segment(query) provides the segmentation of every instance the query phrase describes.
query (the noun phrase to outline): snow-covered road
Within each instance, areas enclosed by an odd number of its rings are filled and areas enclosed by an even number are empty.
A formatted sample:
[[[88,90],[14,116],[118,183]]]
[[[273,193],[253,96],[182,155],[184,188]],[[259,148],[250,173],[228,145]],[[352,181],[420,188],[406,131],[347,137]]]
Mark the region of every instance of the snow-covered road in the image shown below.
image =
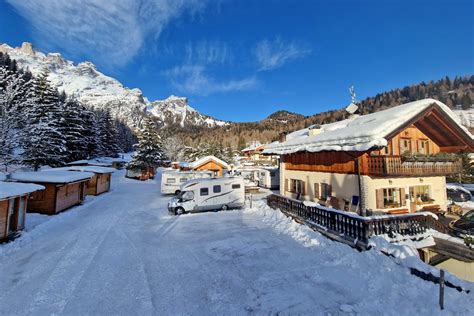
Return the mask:
[[[170,314],[266,314],[270,313],[297,314],[428,314],[439,313],[437,302],[437,286],[409,275],[408,270],[395,264],[388,258],[374,251],[359,253],[345,245],[333,242],[290,221],[282,220],[277,212],[253,210],[195,214],[176,217],[167,215],[166,206],[168,197],[161,197],[158,181],[139,182],[123,178],[123,172],[114,173],[112,192],[95,198],[89,198],[85,204],[42,222],[33,216],[32,221],[36,226],[15,242],[0,246],[0,315],[33,314],[37,315],[56,314],[74,315],[83,314],[165,315]],[[446,312],[467,314],[474,309],[474,295],[447,289]]]

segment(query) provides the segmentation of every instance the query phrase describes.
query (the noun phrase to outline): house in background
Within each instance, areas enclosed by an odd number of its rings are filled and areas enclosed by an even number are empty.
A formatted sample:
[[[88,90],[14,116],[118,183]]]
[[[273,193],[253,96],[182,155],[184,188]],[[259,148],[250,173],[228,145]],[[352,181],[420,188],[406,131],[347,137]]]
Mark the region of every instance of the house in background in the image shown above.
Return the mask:
[[[274,155],[264,155],[263,152],[268,144],[262,144],[258,141],[254,141],[249,145],[245,148],[241,150],[243,157],[243,164],[248,165],[277,165],[278,156]]]
[[[87,193],[87,183],[94,175],[94,173],[57,170],[51,171],[27,172],[16,172],[11,175],[11,179],[17,182],[38,184],[46,188],[44,190],[35,192],[30,196],[27,207],[27,212],[54,215],[75,205],[81,204],[84,200]]]
[[[43,186],[32,184],[15,183],[7,182],[0,182],[0,242],[10,240],[16,237],[20,231],[24,229],[25,225],[26,212],[29,193],[30,194],[37,191],[44,190]]]
[[[281,155],[280,176],[280,193],[285,196],[305,200],[314,201],[340,209],[357,210],[362,213],[368,210],[390,213],[405,213],[425,209],[446,208],[446,185],[445,176],[459,172],[461,165],[460,159],[449,153],[470,152],[474,150],[473,138],[469,131],[461,125],[456,116],[445,104],[432,99],[424,99],[363,116],[354,115],[347,119],[336,123],[315,126],[289,134],[285,141],[269,145],[263,153]]]
[[[222,177],[230,168],[229,164],[222,160],[214,156],[206,156],[188,164],[189,170],[198,171],[202,171],[206,170],[214,172],[215,176]]]

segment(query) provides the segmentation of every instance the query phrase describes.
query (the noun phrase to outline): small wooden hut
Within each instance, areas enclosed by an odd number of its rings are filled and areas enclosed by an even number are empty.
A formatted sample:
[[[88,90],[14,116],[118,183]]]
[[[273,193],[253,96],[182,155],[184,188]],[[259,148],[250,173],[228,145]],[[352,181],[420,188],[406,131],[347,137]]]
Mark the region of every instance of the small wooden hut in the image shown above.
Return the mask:
[[[26,211],[29,194],[36,191],[45,189],[41,185],[5,182],[0,182],[0,242],[14,239],[25,226]]]
[[[16,172],[11,175],[11,179],[18,182],[39,184],[45,187],[46,190],[35,192],[31,195],[27,207],[27,212],[47,214],[50,215],[56,214],[71,207],[82,203],[87,193],[87,186],[88,182],[95,174],[87,172],[80,172],[60,170],[53,170],[51,171],[29,172]]]
[[[63,170],[81,172],[87,172],[95,174],[89,181],[87,187],[87,194],[96,196],[97,195],[110,191],[111,181],[112,177],[112,173],[117,170],[114,168],[87,165],[85,166],[71,166],[59,168],[50,169],[44,170],[48,172],[50,171]]]
[[[151,179],[153,179],[156,173],[156,168],[150,166],[146,167],[144,166],[140,168],[136,167],[127,167],[126,175],[124,175],[128,178],[144,181]]]
[[[189,164],[189,168],[190,170],[199,171],[208,170],[214,172],[215,176],[217,176],[222,177],[226,171],[230,170],[230,167],[227,163],[220,159],[214,156],[205,156]]]

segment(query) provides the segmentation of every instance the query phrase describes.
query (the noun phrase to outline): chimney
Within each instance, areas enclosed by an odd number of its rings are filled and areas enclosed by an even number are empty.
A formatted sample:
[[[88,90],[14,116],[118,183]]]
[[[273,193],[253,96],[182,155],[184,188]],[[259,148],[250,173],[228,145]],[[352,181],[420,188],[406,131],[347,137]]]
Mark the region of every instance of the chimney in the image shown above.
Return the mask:
[[[286,140],[286,138],[287,132],[282,132],[281,134],[280,132],[279,139],[280,144],[281,142],[285,142]]]
[[[317,135],[321,133],[321,125],[317,124],[313,125],[312,124],[309,128],[308,126],[308,132],[309,136],[312,136]]]

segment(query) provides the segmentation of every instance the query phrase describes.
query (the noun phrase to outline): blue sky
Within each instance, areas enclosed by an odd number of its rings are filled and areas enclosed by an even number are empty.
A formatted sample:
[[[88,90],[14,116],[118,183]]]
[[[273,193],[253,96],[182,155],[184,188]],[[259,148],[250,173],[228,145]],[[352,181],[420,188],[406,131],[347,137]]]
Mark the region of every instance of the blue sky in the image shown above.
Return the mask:
[[[188,97],[192,106],[204,113],[223,119],[237,121],[250,121],[262,119],[277,110],[283,109],[307,115],[345,106],[350,102],[348,87],[354,85],[359,99],[402,86],[449,76],[474,74],[474,28],[473,24],[474,0],[353,1],[347,0],[322,1],[234,0],[122,0],[116,1],[94,0],[0,0],[0,40],[14,47],[28,40],[41,50],[59,52],[76,63],[87,59],[97,64],[99,70],[118,79],[127,86],[140,88],[150,100],[162,99],[172,94]]]

